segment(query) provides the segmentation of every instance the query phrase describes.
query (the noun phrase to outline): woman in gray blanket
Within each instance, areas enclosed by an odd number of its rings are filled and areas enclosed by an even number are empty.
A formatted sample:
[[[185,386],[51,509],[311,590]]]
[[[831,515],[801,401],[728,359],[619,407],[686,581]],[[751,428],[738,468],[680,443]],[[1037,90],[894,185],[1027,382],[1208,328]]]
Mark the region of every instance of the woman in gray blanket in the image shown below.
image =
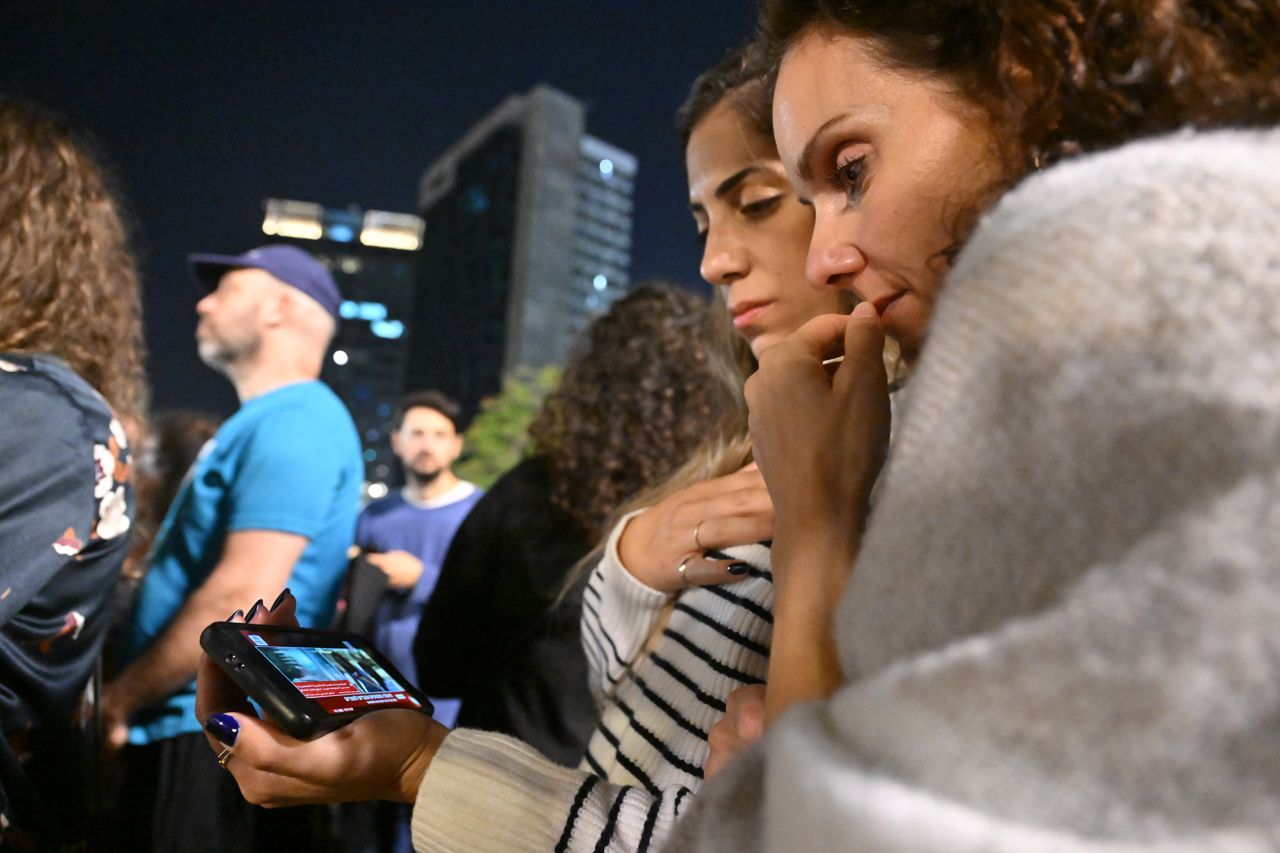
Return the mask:
[[[851,289],[865,302],[847,322],[822,317],[767,353],[747,389],[756,454],[775,504],[775,622],[763,740],[706,789],[676,848],[707,850],[1005,850],[1125,848],[1274,849],[1280,842],[1280,470],[1280,133],[1280,9],[1273,3],[1039,1],[1013,4],[771,0],[764,26],[777,65],[774,133],[792,184],[816,209],[807,269],[812,284]],[[915,363],[887,467],[876,483],[886,429],[861,413],[887,410],[875,352],[887,333]],[[829,378],[821,361],[839,351],[845,359]]]

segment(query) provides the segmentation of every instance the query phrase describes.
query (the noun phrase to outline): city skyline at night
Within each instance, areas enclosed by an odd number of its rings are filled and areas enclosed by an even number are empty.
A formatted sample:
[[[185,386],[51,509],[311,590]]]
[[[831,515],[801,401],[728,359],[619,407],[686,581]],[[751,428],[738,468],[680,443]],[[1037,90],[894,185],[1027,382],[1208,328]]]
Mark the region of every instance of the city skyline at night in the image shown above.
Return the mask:
[[[193,338],[197,292],[184,261],[190,251],[239,252],[267,241],[254,214],[264,198],[303,199],[334,209],[353,203],[367,209],[413,212],[422,171],[505,97],[546,83],[585,103],[593,135],[634,154],[643,166],[634,201],[630,278],[664,277],[697,288],[698,249],[687,207],[683,160],[672,117],[694,77],[752,34],[753,4],[736,9],[720,3],[642,3],[637,0],[575,0],[494,10],[483,5],[387,3],[365,8],[337,2],[197,5],[77,3],[73,15],[64,6],[19,0],[0,10],[0,46],[7,60],[0,72],[0,91],[43,104],[91,135],[114,171],[132,219],[144,285],[150,373],[157,407],[192,406],[225,415],[237,406],[230,384],[197,360]]]

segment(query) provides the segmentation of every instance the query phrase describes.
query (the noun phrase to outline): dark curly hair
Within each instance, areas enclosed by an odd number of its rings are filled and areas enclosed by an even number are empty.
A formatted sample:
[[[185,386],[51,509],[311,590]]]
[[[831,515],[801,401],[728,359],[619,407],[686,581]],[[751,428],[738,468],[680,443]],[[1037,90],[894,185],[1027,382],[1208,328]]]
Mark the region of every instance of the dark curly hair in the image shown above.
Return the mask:
[[[119,416],[137,422],[145,409],[144,348],[138,278],[121,213],[88,143],[72,134],[61,121],[33,106],[0,97],[0,350],[49,353],[58,356],[105,397]]]
[[[1110,148],[1134,139],[1186,127],[1263,126],[1280,121],[1280,5],[1271,0],[859,0],[764,0],[761,24],[764,50],[774,67],[789,48],[816,27],[833,26],[871,39],[890,66],[937,74],[982,107],[1015,143],[1009,173],[1012,177],[1076,154]]]
[[[741,378],[703,345],[710,321],[705,300],[670,284],[652,282],[637,286],[587,329],[572,353],[557,389],[548,397],[529,431],[537,450],[548,457],[553,503],[572,516],[593,539],[603,535],[602,524],[626,498],[671,474],[709,437],[722,429],[727,418],[739,414]]]

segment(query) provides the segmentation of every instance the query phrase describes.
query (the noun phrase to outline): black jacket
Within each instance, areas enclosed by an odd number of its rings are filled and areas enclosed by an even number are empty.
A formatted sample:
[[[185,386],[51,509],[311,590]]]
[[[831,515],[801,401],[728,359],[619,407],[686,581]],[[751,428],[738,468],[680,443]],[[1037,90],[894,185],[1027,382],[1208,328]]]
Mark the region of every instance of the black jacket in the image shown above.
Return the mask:
[[[587,534],[572,518],[552,505],[546,459],[537,457],[524,461],[497,481],[475,506],[454,537],[435,590],[424,611],[414,647],[420,686],[429,695],[462,697],[458,726],[512,734],[561,764],[576,765],[598,720],[598,711],[589,691],[587,665],[581,643],[581,596],[586,577],[561,601],[556,601],[568,572],[592,547]]]

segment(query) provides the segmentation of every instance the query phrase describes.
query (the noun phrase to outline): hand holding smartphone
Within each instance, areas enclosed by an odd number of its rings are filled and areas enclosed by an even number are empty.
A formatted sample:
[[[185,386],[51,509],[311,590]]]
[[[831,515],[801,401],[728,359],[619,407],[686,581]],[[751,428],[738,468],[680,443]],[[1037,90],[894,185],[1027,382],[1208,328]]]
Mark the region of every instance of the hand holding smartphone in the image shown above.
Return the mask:
[[[430,702],[361,636],[299,627],[246,623],[216,622],[207,627],[200,637],[203,650],[289,735],[306,741],[373,711],[388,708],[417,710],[429,715],[433,709]]]

